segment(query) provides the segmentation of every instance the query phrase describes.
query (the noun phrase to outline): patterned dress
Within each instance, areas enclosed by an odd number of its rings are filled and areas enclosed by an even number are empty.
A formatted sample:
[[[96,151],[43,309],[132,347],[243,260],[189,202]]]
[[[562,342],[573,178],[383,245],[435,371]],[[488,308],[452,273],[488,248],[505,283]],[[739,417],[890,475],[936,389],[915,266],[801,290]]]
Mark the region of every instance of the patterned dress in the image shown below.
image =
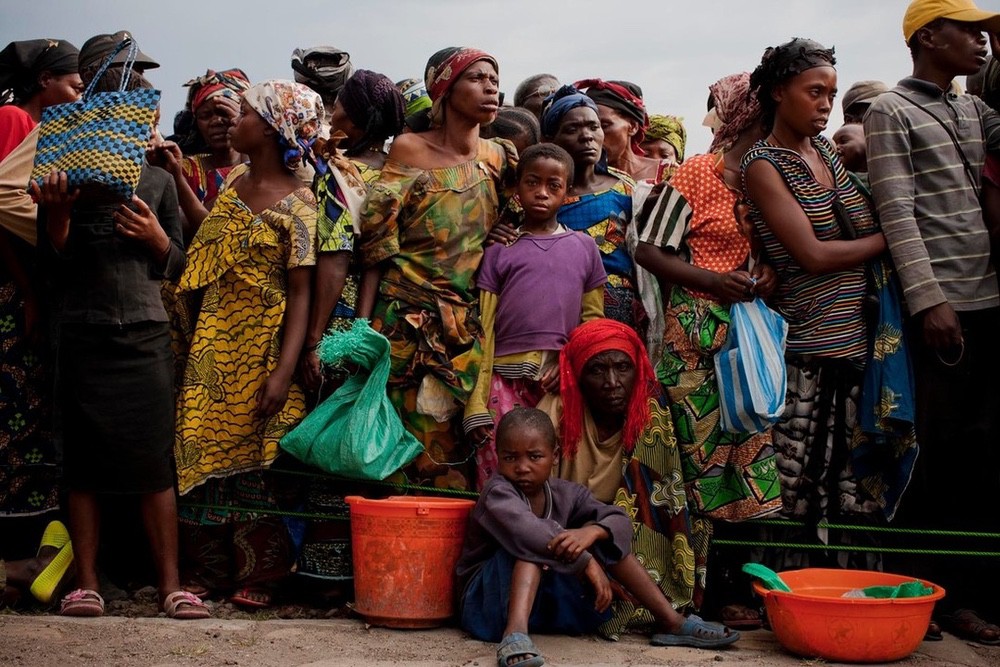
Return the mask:
[[[634,182],[628,175],[610,168],[607,172],[618,179],[617,183],[607,190],[576,196],[569,196],[556,214],[558,222],[573,230],[582,232],[592,237],[598,245],[608,278],[605,295],[605,316],[635,327],[641,327],[645,317],[641,302],[638,298],[634,264],[626,246],[626,234],[632,220]]]
[[[305,415],[305,397],[301,388],[293,381],[284,408],[268,419],[259,419],[255,414],[259,392],[278,362],[287,292],[287,272],[294,268],[314,265],[316,202],[309,188],[299,188],[268,209],[254,215],[239,198],[232,186],[221,194],[209,217],[202,224],[189,249],[187,267],[178,284],[182,293],[198,292],[202,302],[193,323],[190,350],[178,400],[175,450],[179,491],[182,495],[209,479],[267,467],[277,457],[279,439]],[[232,173],[231,183],[246,171],[244,166]]]
[[[469,488],[468,476],[454,465],[449,472],[436,462],[456,463],[466,458],[456,445],[461,409],[473,389],[481,354],[481,328],[475,308],[477,293],[473,279],[483,255],[483,243],[498,217],[504,185],[512,178],[515,153],[510,142],[481,140],[475,159],[452,167],[424,170],[388,160],[369,194],[361,219],[361,253],[365,266],[385,265],[371,326],[388,338],[391,344],[391,371],[388,392],[407,429],[424,444],[425,452],[415,463],[419,477],[432,477],[434,485]]]
[[[198,199],[206,208],[210,210],[232,171],[238,165],[232,165],[215,168],[211,166],[211,156],[206,154],[185,157],[182,162],[182,175]]]
[[[714,368],[714,356],[725,341],[730,320],[728,307],[717,302],[711,295],[675,285],[670,288],[665,305],[665,329],[661,355],[655,364],[658,378],[664,386],[681,451],[688,495],[693,511],[712,519],[738,521],[757,517],[779,510],[781,505],[775,458],[770,434],[727,433],[721,427],[719,391]],[[721,274],[743,267],[750,250],[748,240],[743,236],[733,213],[738,194],[729,189],[722,178],[722,154],[708,154],[691,157],[678,169],[639,232],[639,240],[674,252],[694,266]]]

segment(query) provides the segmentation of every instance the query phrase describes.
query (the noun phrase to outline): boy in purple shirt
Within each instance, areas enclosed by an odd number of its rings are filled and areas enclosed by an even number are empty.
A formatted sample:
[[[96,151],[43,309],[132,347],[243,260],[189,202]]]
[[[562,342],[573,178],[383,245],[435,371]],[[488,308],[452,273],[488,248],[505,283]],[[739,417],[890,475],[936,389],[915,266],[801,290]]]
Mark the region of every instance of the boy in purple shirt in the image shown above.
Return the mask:
[[[483,333],[483,355],[474,390],[465,407],[464,429],[477,449],[477,488],[482,489],[498,467],[492,432],[499,420],[513,407],[534,407],[544,394],[558,384],[558,354],[569,334],[582,321],[604,316],[604,287],[606,276],[597,246],[589,236],[568,229],[555,220],[574,175],[574,162],[565,150],[553,144],[539,144],[526,149],[517,167],[517,194],[524,215],[515,239],[508,244],[497,243],[487,247],[477,277]]]
[[[630,551],[632,524],[619,507],[600,502],[582,485],[549,476],[558,460],[554,428],[547,414],[534,408],[516,408],[503,417],[497,429],[498,473],[488,481],[470,515],[464,548],[456,569],[459,582],[462,627],[479,640],[499,642],[497,654],[498,666],[537,667],[545,663],[527,632],[582,634],[594,631],[608,616],[613,594],[605,568],[622,588],[655,616],[659,632],[652,637],[652,645],[718,648],[735,642],[740,634],[706,623],[694,615],[686,618],[677,612]]]

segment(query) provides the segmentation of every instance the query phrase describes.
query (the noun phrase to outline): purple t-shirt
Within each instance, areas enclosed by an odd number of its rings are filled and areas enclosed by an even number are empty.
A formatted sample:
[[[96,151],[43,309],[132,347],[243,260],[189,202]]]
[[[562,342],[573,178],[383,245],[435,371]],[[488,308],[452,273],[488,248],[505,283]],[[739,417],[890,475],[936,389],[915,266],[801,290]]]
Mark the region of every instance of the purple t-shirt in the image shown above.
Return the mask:
[[[573,329],[580,324],[583,293],[605,285],[606,275],[598,249],[592,238],[582,233],[568,231],[563,233],[549,236],[522,235],[511,247],[498,243],[487,247],[479,271],[477,287],[498,295],[498,306],[494,327],[495,357],[539,350],[560,350]]]

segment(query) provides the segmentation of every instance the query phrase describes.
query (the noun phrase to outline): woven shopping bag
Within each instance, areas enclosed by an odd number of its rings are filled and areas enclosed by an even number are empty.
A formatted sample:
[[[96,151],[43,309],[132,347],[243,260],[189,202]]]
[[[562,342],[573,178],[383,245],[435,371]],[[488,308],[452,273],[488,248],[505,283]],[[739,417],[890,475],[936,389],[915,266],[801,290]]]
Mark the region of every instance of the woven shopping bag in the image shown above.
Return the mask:
[[[42,112],[37,149],[31,179],[41,187],[43,178],[53,170],[66,172],[70,189],[100,190],[104,196],[129,201],[137,186],[161,94],[159,90],[144,89],[125,91],[138,51],[134,40],[126,39],[108,56],[80,99],[75,102],[47,107]],[[123,70],[121,83],[117,91],[97,93],[93,90],[115,58],[126,46],[130,49]]]
[[[783,318],[757,298],[750,302],[735,302],[730,309],[730,324],[726,341],[713,358],[719,390],[722,428],[727,432],[744,433],[763,433],[783,415],[787,382],[784,356],[788,326]]]

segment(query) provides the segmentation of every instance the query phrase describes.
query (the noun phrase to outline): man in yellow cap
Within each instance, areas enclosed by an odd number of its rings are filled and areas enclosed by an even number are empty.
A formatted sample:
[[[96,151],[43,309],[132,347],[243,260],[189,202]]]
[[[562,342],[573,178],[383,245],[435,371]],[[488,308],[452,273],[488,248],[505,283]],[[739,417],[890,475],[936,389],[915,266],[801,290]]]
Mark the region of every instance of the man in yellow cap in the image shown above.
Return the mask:
[[[1000,149],[1000,116],[976,97],[950,92],[953,78],[976,73],[987,59],[987,33],[1000,33],[1000,15],[977,8],[970,0],[912,0],[903,18],[903,34],[913,58],[913,74],[874,101],[864,119],[871,187],[910,316],[909,340],[915,369],[917,434],[921,447],[913,482],[898,516],[920,526],[998,532],[1000,527],[994,494],[1000,483],[1000,346],[995,342],[1000,326],[1000,294],[987,225],[980,206],[981,175],[987,151]],[[1000,644],[1000,628],[977,615],[973,607],[996,615],[1000,593],[993,563],[967,557],[958,561],[933,560],[924,576],[948,589],[947,608],[939,607],[941,623],[956,635],[985,644]],[[914,571],[929,564],[912,562]]]

